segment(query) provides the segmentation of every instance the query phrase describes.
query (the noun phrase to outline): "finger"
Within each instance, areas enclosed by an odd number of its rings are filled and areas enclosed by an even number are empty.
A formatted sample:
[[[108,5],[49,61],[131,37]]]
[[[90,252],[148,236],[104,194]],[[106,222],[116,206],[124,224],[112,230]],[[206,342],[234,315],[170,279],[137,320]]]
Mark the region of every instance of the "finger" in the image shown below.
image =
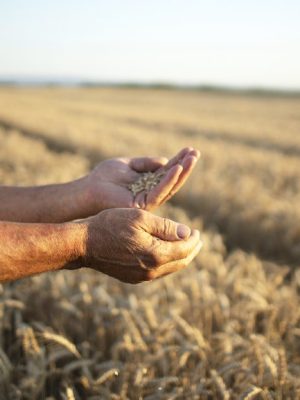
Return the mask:
[[[154,242],[154,246],[149,248],[149,254],[147,267],[151,269],[159,267],[170,262],[177,261],[185,258],[189,256],[194,250],[197,245],[201,242],[200,235],[199,231],[195,230],[191,233],[189,239],[175,242],[168,242],[157,239]]]
[[[187,267],[187,266],[194,258],[198,253],[202,246],[202,242],[199,242],[189,256],[183,259],[170,262],[166,263],[158,268],[153,269],[149,270],[141,268],[138,265],[134,266],[122,266],[122,268],[118,265],[108,261],[105,265],[101,267],[101,272],[121,281],[127,283],[134,284],[159,278]],[[98,272],[99,270],[96,266],[95,268]],[[92,268],[94,266],[89,266]]]
[[[185,158],[182,163],[183,169],[183,170],[177,182],[168,194],[161,204],[166,202],[167,201],[179,191],[180,189],[185,183],[189,177],[195,166],[198,160],[195,156],[190,156],[190,155],[186,157]]]
[[[147,205],[146,208],[149,209],[159,206],[163,200],[164,200],[173,188],[177,182],[184,168],[180,165],[176,165],[170,169],[162,179],[159,184],[152,189],[148,194],[146,200]]]
[[[168,160],[167,158],[163,157],[139,157],[137,158],[132,158],[129,163],[129,166],[134,170],[138,172],[150,172],[155,171],[159,168],[167,164]]]
[[[176,241],[170,242],[159,240],[157,240],[157,243],[154,248],[151,249],[153,259],[156,263],[156,267],[163,265],[170,262],[183,259],[189,256],[194,250],[194,249],[199,243],[201,241],[200,236],[200,232],[197,230],[193,230],[189,238],[185,240]]]
[[[132,284],[136,284],[142,282],[146,280],[145,274],[145,270],[141,269],[138,262],[136,266],[127,266],[123,265],[120,269],[120,265],[112,263],[108,261],[104,266],[101,266],[101,272],[118,280],[122,282]],[[90,266],[97,271],[100,270],[96,267]]]
[[[170,262],[163,265],[158,268],[150,270],[147,275],[148,279],[150,280],[157,279],[184,269],[192,262],[199,252],[203,246],[203,242],[200,241],[195,247],[191,253],[185,258],[183,259]]]
[[[134,207],[138,208],[145,209],[146,203],[146,193],[144,189],[143,191],[142,191],[138,193],[137,194],[134,201]]]
[[[171,242],[176,241],[185,240],[189,238],[191,234],[191,229],[187,226],[169,219],[160,217],[148,212],[143,212],[143,219],[139,222],[139,226],[148,234],[155,237],[167,242]]]
[[[150,268],[158,267],[169,262],[186,258],[194,249],[200,240],[200,232],[197,230],[190,231],[192,230],[187,226],[168,219],[159,217],[149,213],[144,212],[143,218],[139,223],[140,227],[144,232],[147,238],[145,238],[148,242],[148,251],[145,255],[147,261],[144,263]]]
[[[186,147],[179,151],[176,156],[175,156],[171,159],[168,162],[163,168],[165,170],[170,168],[177,164],[188,154],[193,151],[196,151],[191,147]]]
[[[197,160],[200,158],[201,154],[199,150],[197,149],[192,150],[189,154],[189,156],[194,156],[198,159]]]

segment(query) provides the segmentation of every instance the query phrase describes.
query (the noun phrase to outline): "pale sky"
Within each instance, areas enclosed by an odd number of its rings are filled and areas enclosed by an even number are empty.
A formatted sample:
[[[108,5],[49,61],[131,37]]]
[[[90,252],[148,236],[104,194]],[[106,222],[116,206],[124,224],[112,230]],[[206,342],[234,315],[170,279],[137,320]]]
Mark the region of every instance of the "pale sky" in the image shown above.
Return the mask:
[[[186,84],[215,84],[239,86],[255,86],[300,89],[300,0],[204,0],[71,0],[22,0],[0,0],[0,77],[72,78],[105,81],[139,81],[143,82],[162,81]]]

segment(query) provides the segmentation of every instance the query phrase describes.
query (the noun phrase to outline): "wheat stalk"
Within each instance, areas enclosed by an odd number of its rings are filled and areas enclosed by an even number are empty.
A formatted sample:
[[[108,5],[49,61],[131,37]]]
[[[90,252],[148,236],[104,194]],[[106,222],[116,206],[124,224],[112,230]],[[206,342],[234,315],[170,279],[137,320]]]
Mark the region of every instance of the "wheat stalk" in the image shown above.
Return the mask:
[[[109,379],[113,377],[117,377],[119,374],[119,370],[117,369],[113,369],[109,370],[103,374],[97,379],[92,383],[96,386],[101,385]]]
[[[226,385],[223,379],[218,373],[216,370],[211,370],[210,373],[215,386],[218,392],[222,399],[223,400],[229,400],[230,398],[230,394],[227,389]]]
[[[285,384],[288,370],[287,369],[287,365],[286,354],[284,348],[280,348],[282,349],[278,350],[278,373],[278,382],[280,386],[284,385]]]
[[[262,389],[258,387],[254,386],[248,389],[243,393],[242,394],[240,398],[242,400],[253,400],[256,396],[262,392]]]

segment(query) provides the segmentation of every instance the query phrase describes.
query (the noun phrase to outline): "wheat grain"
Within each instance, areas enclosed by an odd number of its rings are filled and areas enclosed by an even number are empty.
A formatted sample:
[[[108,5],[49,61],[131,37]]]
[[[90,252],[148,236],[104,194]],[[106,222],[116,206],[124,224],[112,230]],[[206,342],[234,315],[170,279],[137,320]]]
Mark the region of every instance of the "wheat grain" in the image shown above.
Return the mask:
[[[165,174],[165,171],[161,172],[148,172],[144,173],[139,177],[137,181],[132,184],[128,185],[129,190],[133,193],[134,197],[135,196],[140,192],[144,191],[148,194],[153,188],[159,184],[162,178]]]

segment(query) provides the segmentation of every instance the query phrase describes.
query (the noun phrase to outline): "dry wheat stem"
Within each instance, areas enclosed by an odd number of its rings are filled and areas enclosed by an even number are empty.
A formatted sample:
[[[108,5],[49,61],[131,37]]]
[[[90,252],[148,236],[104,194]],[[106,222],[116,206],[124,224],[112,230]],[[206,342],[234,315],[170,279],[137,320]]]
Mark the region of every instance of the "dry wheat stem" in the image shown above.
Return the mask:
[[[122,400],[127,399],[169,400],[226,398],[228,392],[233,399],[300,399],[299,336],[299,302],[300,274],[293,271],[290,261],[294,260],[299,266],[300,248],[300,184],[299,99],[270,99],[255,97],[177,93],[139,92],[87,90],[43,89],[18,91],[0,87],[0,183],[4,185],[28,185],[70,181],[88,173],[90,149],[106,158],[128,153],[128,142],[133,144],[132,152],[142,154],[150,148],[157,153],[172,153],[192,139],[193,145],[203,150],[202,170],[191,177],[186,190],[174,199],[178,207],[166,205],[161,212],[162,216],[196,227],[205,226],[203,234],[208,245],[197,257],[193,267],[160,281],[135,287],[123,285],[93,271],[61,272],[0,286],[0,400],[39,399],[74,398]],[[158,182],[153,171],[139,182],[132,183],[134,195],[152,189]],[[78,113],[62,113],[73,103],[75,94]],[[126,97],[137,100],[133,108],[119,99]],[[8,129],[1,123],[4,119],[20,129]],[[47,330],[58,336],[44,337],[36,333]],[[68,130],[69,153],[67,143],[60,133]],[[268,262],[258,255],[270,256],[273,261]],[[173,318],[172,310],[176,310],[177,318]],[[265,134],[261,135],[262,120]],[[156,123],[157,129],[148,130]],[[278,264],[279,258],[286,266]],[[47,146],[48,141],[56,146]]]

